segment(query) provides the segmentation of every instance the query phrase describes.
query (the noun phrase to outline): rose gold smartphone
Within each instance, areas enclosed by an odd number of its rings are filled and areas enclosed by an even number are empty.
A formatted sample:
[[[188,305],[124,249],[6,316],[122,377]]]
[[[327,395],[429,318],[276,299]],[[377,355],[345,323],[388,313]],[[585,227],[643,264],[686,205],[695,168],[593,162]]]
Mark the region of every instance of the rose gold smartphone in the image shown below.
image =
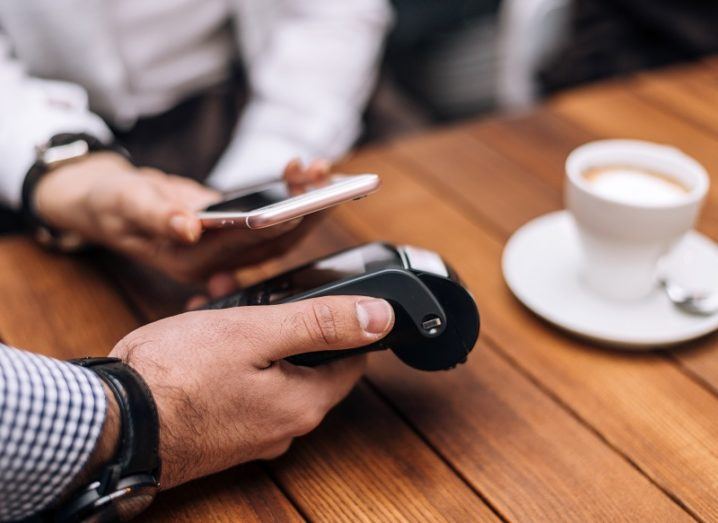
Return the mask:
[[[344,202],[365,197],[378,189],[381,183],[378,174],[361,174],[359,175],[333,175],[322,186],[315,186],[300,194],[292,194],[289,188],[283,181],[257,186],[225,195],[223,200],[205,209],[197,214],[205,228],[238,227],[252,229],[266,228],[334,206]]]

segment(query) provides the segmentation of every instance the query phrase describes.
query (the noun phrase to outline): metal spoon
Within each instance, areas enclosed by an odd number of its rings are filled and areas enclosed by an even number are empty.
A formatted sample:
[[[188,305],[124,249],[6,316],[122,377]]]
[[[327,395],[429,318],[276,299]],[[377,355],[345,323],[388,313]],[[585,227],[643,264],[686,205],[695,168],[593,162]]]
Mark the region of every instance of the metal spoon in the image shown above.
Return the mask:
[[[663,278],[661,283],[668,297],[675,306],[688,313],[696,315],[709,316],[718,313],[718,293],[715,292],[709,293],[688,290],[675,283]]]

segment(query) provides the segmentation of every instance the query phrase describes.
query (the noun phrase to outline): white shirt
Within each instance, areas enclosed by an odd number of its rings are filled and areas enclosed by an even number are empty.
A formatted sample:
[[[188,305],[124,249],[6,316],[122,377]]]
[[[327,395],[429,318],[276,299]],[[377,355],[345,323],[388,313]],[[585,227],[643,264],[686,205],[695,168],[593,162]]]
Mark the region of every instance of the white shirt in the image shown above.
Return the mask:
[[[166,111],[183,99],[226,78],[237,55],[235,42],[230,25],[231,12],[228,0],[106,0],[119,55],[125,70],[125,88],[112,101],[111,111],[113,123],[129,128],[139,117],[150,116]]]
[[[235,136],[207,182],[223,190],[278,177],[287,161],[297,156],[306,161],[319,157],[337,158],[348,150],[360,132],[361,115],[376,78],[377,65],[392,13],[384,0],[0,0],[0,202],[18,207],[23,177],[34,161],[34,148],[59,132],[87,132],[109,141],[111,134],[105,122],[128,128],[140,117],[164,112],[182,99],[224,78],[237,54],[245,67],[251,97],[237,125]]]

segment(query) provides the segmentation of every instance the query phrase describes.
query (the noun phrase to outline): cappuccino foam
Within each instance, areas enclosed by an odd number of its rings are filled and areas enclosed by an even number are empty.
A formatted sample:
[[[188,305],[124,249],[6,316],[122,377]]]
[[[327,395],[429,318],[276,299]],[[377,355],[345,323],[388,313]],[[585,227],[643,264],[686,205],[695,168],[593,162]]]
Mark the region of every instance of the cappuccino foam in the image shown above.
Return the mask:
[[[591,168],[583,173],[583,177],[595,193],[623,203],[647,205],[659,205],[677,203],[684,199],[689,192],[687,188],[672,178],[664,174],[644,169],[627,166],[607,166]]]

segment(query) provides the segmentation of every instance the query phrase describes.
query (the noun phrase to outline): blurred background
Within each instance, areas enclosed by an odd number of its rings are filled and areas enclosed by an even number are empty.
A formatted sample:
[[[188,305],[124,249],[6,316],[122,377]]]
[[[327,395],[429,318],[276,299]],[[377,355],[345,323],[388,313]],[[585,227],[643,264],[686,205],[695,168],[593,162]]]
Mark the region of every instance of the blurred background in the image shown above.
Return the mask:
[[[393,26],[387,39],[378,83],[365,114],[365,128],[357,145],[377,143],[452,122],[492,115],[525,111],[551,94],[574,87],[651,68],[693,60],[718,50],[718,3],[707,0],[388,0],[394,12]],[[0,231],[16,230],[20,224],[15,214],[0,207]],[[33,0],[36,4],[53,5],[45,0]],[[9,2],[6,12],[14,13]],[[231,118],[225,125],[233,125]]]
[[[591,82],[694,59],[718,51],[718,3],[707,0],[391,0],[396,14],[396,23],[388,42],[382,80],[369,113],[367,140],[378,140],[442,123],[499,112],[513,112],[525,110],[552,93]]]

